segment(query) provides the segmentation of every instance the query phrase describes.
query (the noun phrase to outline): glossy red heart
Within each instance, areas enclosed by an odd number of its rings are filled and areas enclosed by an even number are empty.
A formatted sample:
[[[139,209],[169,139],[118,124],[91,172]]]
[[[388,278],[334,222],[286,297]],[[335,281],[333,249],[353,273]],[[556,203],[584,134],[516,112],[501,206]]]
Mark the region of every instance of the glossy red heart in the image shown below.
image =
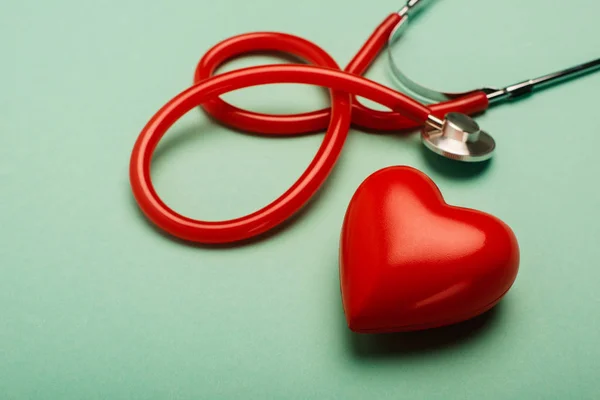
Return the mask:
[[[369,176],[359,187],[351,200],[345,216],[340,243],[340,275],[343,304],[348,326],[353,332],[378,333],[408,331],[438,327],[463,321],[481,314],[496,305],[511,287],[517,275],[520,257],[518,243],[512,230],[498,218],[480,211],[448,205],[434,182],[427,175],[413,168],[400,166],[382,169]]]

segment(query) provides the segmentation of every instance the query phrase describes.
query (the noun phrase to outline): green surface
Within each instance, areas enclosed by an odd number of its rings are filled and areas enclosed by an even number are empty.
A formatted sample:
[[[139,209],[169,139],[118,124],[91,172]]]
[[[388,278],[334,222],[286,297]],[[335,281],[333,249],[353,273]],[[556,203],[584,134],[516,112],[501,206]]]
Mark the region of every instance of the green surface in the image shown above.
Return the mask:
[[[459,168],[422,152],[417,136],[378,136],[352,130],[342,157],[321,194],[294,222],[265,239],[246,246],[214,249],[184,245],[157,232],[139,215],[128,185],[128,158],[139,130],[161,105],[190,84],[197,59],[216,42],[234,34],[259,30],[286,31],[319,43],[344,65],[385,15],[401,7],[396,1],[175,1],[171,2],[62,0],[53,2],[4,0],[0,8],[0,129],[2,141],[0,148],[0,399],[309,399],[453,399],[597,399],[600,395],[600,276],[598,156],[600,133],[597,123],[600,73],[491,110],[477,120],[498,139],[498,155],[486,168]],[[337,275],[338,238],[345,207],[359,182],[377,169],[396,164],[409,164],[431,175],[451,203],[481,209],[499,216],[515,230],[522,248],[521,272],[512,291],[494,311],[479,320],[452,328],[418,334],[363,337],[347,332],[341,308]],[[598,56],[600,2],[580,0],[552,5],[544,0],[451,0],[435,2],[412,26],[397,49],[409,75],[426,84],[451,90],[511,83]],[[176,124],[161,144],[152,170],[158,191],[168,204],[188,216],[214,220],[244,215],[274,199],[300,175],[318,147],[323,134],[282,140],[252,137],[217,126],[196,110]],[[290,85],[242,90],[225,97],[239,105],[266,112],[290,112],[314,109],[328,104],[323,89]],[[384,57],[367,73],[370,78],[390,84]],[[282,59],[263,56],[231,63],[223,70]]]

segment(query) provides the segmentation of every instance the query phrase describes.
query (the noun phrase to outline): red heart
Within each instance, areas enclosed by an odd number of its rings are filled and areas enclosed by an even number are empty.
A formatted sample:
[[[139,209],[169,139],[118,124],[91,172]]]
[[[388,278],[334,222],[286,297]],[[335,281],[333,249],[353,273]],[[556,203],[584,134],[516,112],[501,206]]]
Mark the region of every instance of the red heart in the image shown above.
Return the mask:
[[[376,172],[367,178],[356,191],[347,210],[341,235],[340,266],[341,287],[344,310],[349,328],[354,332],[376,333],[408,331],[438,327],[463,321],[479,315],[496,305],[514,283],[519,267],[519,248],[515,235],[507,225],[495,217],[479,211],[447,205],[434,182],[422,172],[409,167],[389,167]]]

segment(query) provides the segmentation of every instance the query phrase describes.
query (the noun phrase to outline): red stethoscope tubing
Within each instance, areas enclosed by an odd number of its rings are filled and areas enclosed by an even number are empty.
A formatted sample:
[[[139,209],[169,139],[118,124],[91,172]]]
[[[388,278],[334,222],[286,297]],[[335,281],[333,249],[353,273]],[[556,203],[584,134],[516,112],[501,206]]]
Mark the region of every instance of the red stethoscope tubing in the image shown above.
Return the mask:
[[[268,231],[292,216],[317,192],[333,168],[341,152],[351,124],[374,130],[401,130],[423,125],[430,113],[441,117],[451,110],[470,114],[487,109],[487,97],[482,92],[475,92],[458,99],[428,107],[401,93],[360,76],[368,67],[384,45],[391,31],[401,18],[394,13],[380,25],[345,70],[341,71],[333,59],[319,47],[299,37],[275,33],[255,33],[235,37],[218,44],[203,57],[196,70],[195,84],[172,99],[155,114],[142,130],[134,146],[130,161],[130,182],[134,196],[144,214],[157,226],[172,235],[184,240],[208,244],[229,243],[248,239]],[[303,174],[285,193],[263,208],[246,216],[225,221],[203,221],[189,218],[179,214],[167,206],[156,193],[151,180],[151,166],[152,156],[160,140],[170,127],[186,113],[198,105],[218,121],[235,128],[255,133],[277,135],[295,135],[327,129],[324,139],[315,156]],[[279,83],[309,84],[330,88],[331,108],[302,114],[288,115],[271,115],[252,112],[235,107],[217,97],[228,92],[252,86]],[[247,68],[212,76],[217,67],[232,57],[251,52],[267,50],[286,52],[316,65],[270,65]],[[356,101],[356,96],[364,97],[390,108],[391,112],[371,110]]]

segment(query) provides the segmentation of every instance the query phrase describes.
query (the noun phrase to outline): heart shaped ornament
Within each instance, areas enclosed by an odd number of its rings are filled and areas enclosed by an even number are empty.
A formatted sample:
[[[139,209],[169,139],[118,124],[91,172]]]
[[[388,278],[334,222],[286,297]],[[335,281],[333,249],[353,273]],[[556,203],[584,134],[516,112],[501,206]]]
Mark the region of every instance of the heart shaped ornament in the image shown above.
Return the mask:
[[[343,305],[348,326],[353,332],[376,333],[411,331],[439,327],[456,323],[475,317],[494,307],[513,285],[518,272],[520,255],[517,240],[513,232],[504,222],[493,216],[476,210],[448,205],[434,182],[422,172],[410,167],[399,166],[382,169],[369,176],[356,191],[348,207],[342,228],[340,248],[340,276]]]

